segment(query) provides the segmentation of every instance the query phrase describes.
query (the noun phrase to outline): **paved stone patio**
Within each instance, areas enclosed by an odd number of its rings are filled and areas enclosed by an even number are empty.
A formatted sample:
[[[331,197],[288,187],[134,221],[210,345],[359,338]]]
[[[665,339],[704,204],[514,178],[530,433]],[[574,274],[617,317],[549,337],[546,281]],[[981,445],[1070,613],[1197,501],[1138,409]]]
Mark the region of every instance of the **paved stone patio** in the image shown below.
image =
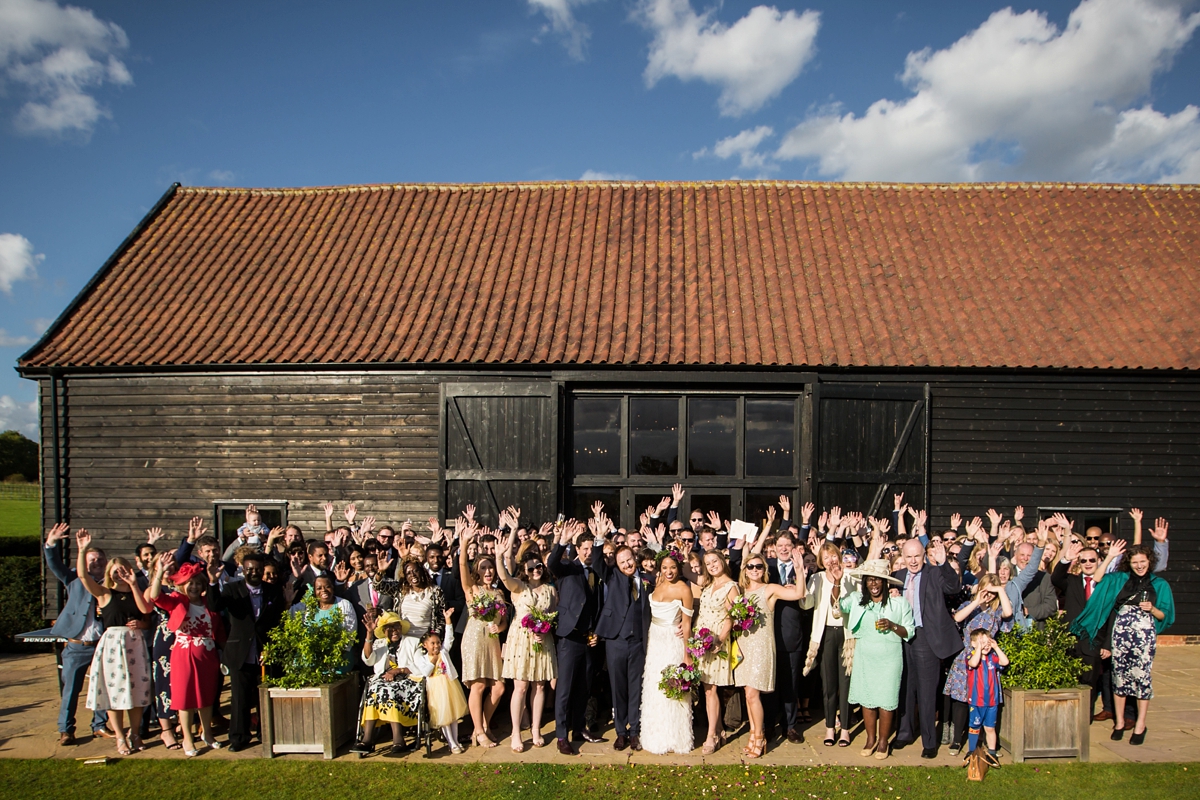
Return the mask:
[[[1139,747],[1110,740],[1111,723],[1094,723],[1091,728],[1091,760],[1098,762],[1200,761],[1200,647],[1159,647],[1154,670],[1155,699],[1151,702],[1146,743]],[[84,738],[74,747],[59,747],[56,729],[58,698],[53,655],[45,654],[0,657],[0,758],[73,758],[116,754],[112,741]],[[583,744],[579,758],[562,757],[553,746],[513,754],[506,741],[494,749],[469,748],[463,755],[453,755],[439,740],[428,758],[422,752],[406,756],[404,761],[438,763],[497,762],[520,761],[595,764],[740,764],[744,733],[711,756],[702,756],[698,747],[690,756],[668,756],[612,751],[610,732],[604,744]],[[912,765],[954,766],[962,762],[942,748],[936,761],[921,761],[919,745],[905,748],[883,762],[858,756],[864,734],[856,730],[851,748],[823,747],[823,724],[819,722],[805,733],[805,743],[775,742],[759,763],[773,765],[837,764],[851,766]],[[261,748],[256,745],[238,755],[225,750],[203,752],[199,759],[261,758]],[[181,751],[167,751],[155,737],[148,750],[132,758],[185,758]],[[85,732],[90,716],[81,703],[77,719]],[[552,723],[546,726],[547,741],[553,742]],[[287,759],[316,758],[320,756],[289,755]],[[342,754],[339,760],[355,760],[357,756]],[[377,753],[371,760],[392,759]],[[506,706],[496,714],[507,717]]]

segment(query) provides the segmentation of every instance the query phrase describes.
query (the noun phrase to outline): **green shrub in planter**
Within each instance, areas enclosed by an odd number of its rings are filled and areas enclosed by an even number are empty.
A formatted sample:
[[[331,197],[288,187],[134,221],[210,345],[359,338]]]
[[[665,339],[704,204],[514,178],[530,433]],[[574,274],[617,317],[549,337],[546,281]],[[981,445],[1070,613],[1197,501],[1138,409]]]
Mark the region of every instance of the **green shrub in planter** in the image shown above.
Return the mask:
[[[1077,687],[1084,668],[1082,661],[1072,655],[1076,637],[1070,633],[1067,626],[1057,617],[1051,617],[1040,627],[1036,625],[1028,630],[1016,630],[1000,635],[998,644],[1011,661],[1002,678],[1003,685],[1010,688],[1042,691]]]
[[[349,666],[347,650],[355,644],[355,633],[343,628],[343,618],[340,609],[335,608],[318,619],[319,605],[311,590],[303,600],[304,612],[285,614],[282,623],[269,634],[262,661],[269,670],[263,681],[265,686],[292,689],[314,687],[334,682],[343,677]]]

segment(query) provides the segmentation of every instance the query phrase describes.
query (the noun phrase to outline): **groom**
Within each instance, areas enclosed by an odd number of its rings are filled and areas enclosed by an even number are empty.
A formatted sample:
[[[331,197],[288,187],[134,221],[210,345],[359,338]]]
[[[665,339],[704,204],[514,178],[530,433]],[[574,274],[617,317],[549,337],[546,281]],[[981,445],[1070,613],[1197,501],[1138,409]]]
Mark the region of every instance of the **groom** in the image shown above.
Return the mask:
[[[576,741],[601,742],[585,729],[585,713],[589,690],[587,683],[587,663],[589,650],[597,641],[594,632],[599,603],[598,595],[599,577],[592,563],[593,537],[579,524],[562,526],[546,565],[558,580],[558,615],[555,629],[558,665],[558,679],[555,700],[556,735],[559,752],[564,755],[575,755],[567,736],[571,734]],[[567,546],[572,543],[572,535],[576,557],[567,559]]]
[[[636,556],[630,547],[622,546],[615,551],[615,569],[609,567],[603,557],[593,560],[605,587],[605,599],[595,631],[597,637],[606,641],[606,656],[613,702],[616,736],[613,749],[621,752],[627,748],[640,752],[641,702],[641,689],[650,620],[649,596],[654,587],[651,578],[638,570]]]

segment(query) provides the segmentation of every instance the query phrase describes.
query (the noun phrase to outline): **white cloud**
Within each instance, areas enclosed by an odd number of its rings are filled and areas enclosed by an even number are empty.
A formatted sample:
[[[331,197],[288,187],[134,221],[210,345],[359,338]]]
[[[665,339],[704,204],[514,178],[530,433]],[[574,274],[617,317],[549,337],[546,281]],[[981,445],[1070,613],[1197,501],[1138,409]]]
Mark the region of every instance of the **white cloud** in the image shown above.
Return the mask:
[[[54,318],[35,318],[30,321],[30,325],[37,335],[43,334],[50,326],[54,322]]]
[[[218,170],[213,170],[208,173],[208,178],[213,181],[219,183],[230,183],[235,179],[235,175],[232,171],[216,169]]]
[[[0,237],[0,291],[10,295],[14,281],[36,278],[36,265],[45,259],[43,254],[35,254],[32,242],[19,234],[3,233]]]
[[[710,155],[722,159],[727,159],[738,155],[742,169],[756,169],[775,168],[767,163],[768,155],[757,150],[763,141],[774,134],[774,130],[768,125],[744,130],[737,134],[719,140],[711,150],[704,148],[694,153],[693,157],[699,159]]]
[[[11,347],[28,346],[32,344],[34,340],[29,337],[23,336],[13,336],[8,334],[6,330],[0,327],[0,347]]]
[[[584,181],[630,181],[637,180],[637,177],[631,174],[603,172],[589,169],[584,172],[579,180]]]
[[[1200,14],[1185,15],[1178,2],[1163,0],[1082,0],[1061,31],[1040,12],[999,11],[947,49],[909,53],[901,79],[914,93],[903,101],[877,100],[861,117],[834,106],[812,115],[785,136],[776,157],[813,160],[820,175],[851,180],[960,181],[1020,179],[1057,180],[1200,180],[1200,123],[1195,105],[1168,116],[1140,103],[1149,93],[1153,76],[1170,68],[1172,60],[1200,24]]]
[[[7,395],[0,395],[0,431],[9,430],[15,430],[34,440],[39,438],[36,401],[22,403]]]
[[[758,109],[777,95],[796,78],[815,53],[815,41],[820,22],[820,13],[811,10],[798,14],[792,10],[781,12],[773,6],[756,6],[730,27],[712,18],[714,11],[696,14],[688,0],[642,0],[636,14],[644,26],[655,33],[644,78],[651,88],[664,77],[673,76],[685,81],[698,79],[719,87],[721,91],[718,104],[723,116],[739,116]]]
[[[90,92],[106,84],[126,85],[132,83],[132,76],[117,55],[128,47],[127,35],[117,24],[100,20],[90,11],[72,6],[61,6],[51,0],[0,0],[0,72],[4,82],[18,85],[29,98],[16,115],[15,123],[18,131],[31,134],[52,135],[74,132],[89,135],[99,118],[111,116]]]
[[[590,29],[575,17],[574,10],[592,0],[527,0],[531,10],[542,13],[547,19],[547,24],[542,28],[542,33],[552,32],[561,37],[569,55],[576,60],[584,60],[587,42],[590,37]]]

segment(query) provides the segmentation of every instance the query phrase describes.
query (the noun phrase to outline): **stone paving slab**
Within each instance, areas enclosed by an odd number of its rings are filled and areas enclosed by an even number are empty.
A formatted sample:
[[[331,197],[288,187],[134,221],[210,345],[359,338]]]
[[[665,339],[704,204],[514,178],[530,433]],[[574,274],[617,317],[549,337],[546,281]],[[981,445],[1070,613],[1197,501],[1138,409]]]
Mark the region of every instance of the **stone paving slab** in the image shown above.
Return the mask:
[[[440,763],[444,764],[521,762],[602,765],[612,764],[669,765],[736,764],[747,761],[764,765],[803,766],[830,764],[850,766],[958,766],[962,761],[941,748],[935,760],[920,760],[920,747],[915,745],[895,752],[886,762],[858,756],[864,738],[859,725],[850,748],[823,747],[824,724],[819,721],[805,732],[805,743],[773,742],[762,760],[745,760],[740,751],[747,741],[744,731],[711,756],[702,756],[699,747],[687,756],[657,756],[647,753],[616,752],[611,748],[612,734],[606,734],[606,743],[583,743],[578,757],[565,757],[553,746],[553,722],[546,724],[544,735],[550,746],[532,748],[527,737],[525,753],[513,753],[506,738],[495,748],[472,747],[460,755],[452,755],[442,741],[436,741],[430,757],[421,751],[397,760],[386,754],[386,743],[370,760]],[[1122,742],[1110,742],[1111,723],[1094,723],[1091,728],[1091,760],[1097,762],[1139,762],[1200,761],[1200,647],[1159,647],[1154,671],[1155,699],[1151,702],[1145,744],[1139,747],[1128,744],[1128,734]],[[116,749],[111,741],[82,738],[76,747],[60,747],[56,730],[58,699],[54,660],[51,653],[0,657],[0,758],[69,758],[113,756]],[[200,759],[262,758],[261,748],[257,745],[237,754],[224,750],[203,752]],[[146,751],[132,758],[186,758],[181,751],[169,751],[154,737]],[[90,718],[81,701],[77,717],[84,732]],[[288,755],[288,759],[314,759],[320,756]],[[338,760],[357,760],[357,756],[342,754]],[[499,718],[507,716],[507,707],[496,711]]]

